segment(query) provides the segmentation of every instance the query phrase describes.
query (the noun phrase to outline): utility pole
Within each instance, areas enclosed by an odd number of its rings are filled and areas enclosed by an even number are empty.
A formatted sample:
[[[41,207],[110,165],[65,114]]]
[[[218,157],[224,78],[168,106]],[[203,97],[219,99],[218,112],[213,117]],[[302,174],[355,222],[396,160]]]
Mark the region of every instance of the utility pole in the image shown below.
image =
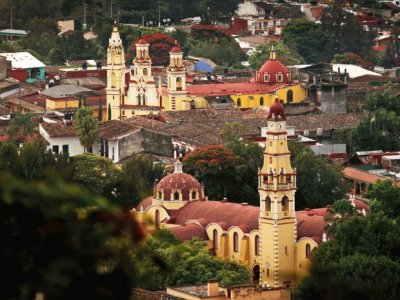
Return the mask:
[[[10,25],[10,29],[13,29],[13,8],[15,7],[11,6],[11,12]]]
[[[160,8],[160,4],[158,7],[158,14],[159,12],[158,17],[158,27],[161,27],[161,17]]]
[[[112,19],[113,16],[113,1],[111,0],[110,7],[110,15]]]

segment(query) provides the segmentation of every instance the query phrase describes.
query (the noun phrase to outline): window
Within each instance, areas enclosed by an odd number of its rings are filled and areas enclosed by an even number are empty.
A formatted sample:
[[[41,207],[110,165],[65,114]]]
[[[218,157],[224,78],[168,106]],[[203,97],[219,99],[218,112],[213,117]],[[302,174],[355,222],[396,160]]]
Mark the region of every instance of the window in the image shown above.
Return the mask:
[[[180,193],[176,192],[174,194],[174,200],[179,200],[179,194]]]
[[[143,71],[143,75],[146,76],[147,76],[148,73],[147,68],[144,68]]]
[[[289,72],[290,73],[287,73],[288,80],[291,81],[292,80],[292,76],[290,75],[293,75]]]
[[[283,74],[281,73],[277,73],[276,78],[277,82],[283,82]]]
[[[156,229],[160,229],[160,215],[159,210],[156,210],[155,215],[155,225]]]
[[[270,74],[268,73],[264,73],[264,82],[270,82]]]
[[[308,257],[311,251],[311,247],[310,244],[306,244],[306,259]]]
[[[255,246],[254,244],[255,248],[255,255],[258,256],[260,255],[259,250],[260,249],[259,246],[259,237],[257,234],[255,237]]]
[[[217,250],[218,248],[218,233],[216,229],[214,229],[213,232],[213,246],[214,250]]]
[[[196,193],[197,192],[192,192],[192,200],[196,199],[196,195],[197,197]]]
[[[69,145],[63,145],[62,147],[62,151],[64,154],[68,154],[69,152]]]
[[[112,148],[112,155],[111,159],[114,161],[115,150],[113,146]]]
[[[260,106],[263,106],[264,104],[264,99],[262,96],[260,99]]]
[[[271,211],[271,201],[270,197],[267,196],[266,198],[265,205],[265,210],[267,211]]]
[[[237,106],[240,107],[241,107],[241,98],[238,98],[237,101]]]
[[[53,153],[59,154],[57,153],[59,153],[59,146],[57,145],[53,145],[52,149]]]
[[[287,103],[292,103],[293,101],[293,92],[292,90],[288,90],[287,93]]]
[[[270,270],[271,269],[267,268],[267,277],[271,276],[270,275]]]
[[[289,200],[287,196],[284,196],[282,200],[282,211],[288,211],[289,209]]]
[[[239,247],[238,234],[236,231],[233,235],[233,248],[234,252],[238,252],[239,251]]]
[[[111,77],[111,87],[114,88],[116,87],[116,77],[115,72],[112,72]]]
[[[179,76],[176,80],[176,87],[177,91],[182,91],[182,80]]]
[[[285,255],[288,255],[288,248],[289,247],[285,246]]]

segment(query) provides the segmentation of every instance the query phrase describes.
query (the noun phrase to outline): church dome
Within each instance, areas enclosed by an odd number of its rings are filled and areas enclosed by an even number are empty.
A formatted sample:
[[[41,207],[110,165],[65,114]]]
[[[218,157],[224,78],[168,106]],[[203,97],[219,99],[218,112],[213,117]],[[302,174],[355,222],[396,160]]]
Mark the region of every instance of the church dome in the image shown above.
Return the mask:
[[[273,117],[276,119],[279,115],[282,119],[286,119],[286,117],[284,111],[284,105],[280,102],[278,98],[276,96],[275,101],[275,103],[271,106],[269,110],[269,114],[268,119],[272,118]]]
[[[148,43],[142,36],[136,43],[136,45],[147,45]]]
[[[175,172],[166,176],[156,185],[155,190],[155,199],[167,201],[181,201],[202,200],[204,197],[204,186],[197,181],[194,177],[188,174],[182,172],[182,164],[179,160],[175,165]]]
[[[270,55],[270,59],[263,64],[257,73],[256,82],[261,83],[275,84],[278,83],[291,83],[291,74],[283,63],[276,59],[276,52],[273,50],[271,50]]]
[[[181,53],[182,51],[182,50],[178,44],[176,44],[171,50],[170,52],[173,53]]]

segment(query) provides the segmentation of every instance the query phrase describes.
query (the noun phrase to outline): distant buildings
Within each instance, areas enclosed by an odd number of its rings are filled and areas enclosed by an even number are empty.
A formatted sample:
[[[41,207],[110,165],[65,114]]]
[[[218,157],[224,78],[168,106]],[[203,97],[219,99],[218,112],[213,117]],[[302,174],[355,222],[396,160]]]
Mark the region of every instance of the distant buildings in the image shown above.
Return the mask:
[[[45,79],[45,65],[40,61],[28,52],[15,52],[13,53],[0,53],[0,56],[6,57],[7,61],[10,61],[11,63],[10,69],[8,71],[9,76],[17,79],[22,82],[33,83]]]

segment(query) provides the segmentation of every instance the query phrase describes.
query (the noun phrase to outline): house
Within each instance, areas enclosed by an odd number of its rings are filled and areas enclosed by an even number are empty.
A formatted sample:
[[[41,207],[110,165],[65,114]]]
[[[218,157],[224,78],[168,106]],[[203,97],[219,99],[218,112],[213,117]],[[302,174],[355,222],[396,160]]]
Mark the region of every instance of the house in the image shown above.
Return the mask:
[[[266,1],[260,0],[261,1],[249,0],[244,0],[241,4],[240,2],[237,9],[235,12],[236,15],[240,17],[243,16],[263,16],[268,15],[271,11],[273,7],[272,4],[271,4]]]
[[[0,37],[3,37],[6,42],[11,42],[17,38],[17,39],[26,37],[28,34],[28,32],[24,30],[14,29],[2,29],[4,30],[0,30]]]
[[[0,53],[0,56],[4,56],[7,60],[11,62],[11,68],[8,72],[9,76],[14,78],[22,82],[33,83],[37,81],[45,79],[45,65],[40,61],[28,52],[16,52],[14,53]]]

